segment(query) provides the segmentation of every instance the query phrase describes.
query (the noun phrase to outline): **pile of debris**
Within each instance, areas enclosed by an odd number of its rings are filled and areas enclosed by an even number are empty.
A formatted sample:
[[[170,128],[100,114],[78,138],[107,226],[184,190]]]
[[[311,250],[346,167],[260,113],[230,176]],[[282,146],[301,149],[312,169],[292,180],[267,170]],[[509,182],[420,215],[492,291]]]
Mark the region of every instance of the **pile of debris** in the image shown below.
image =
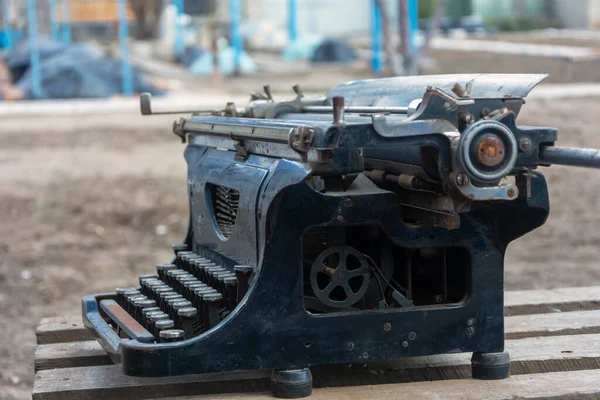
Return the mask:
[[[38,97],[34,96],[29,42],[25,40],[20,42],[4,55],[4,67],[0,63],[0,97],[5,100],[57,99],[92,98],[106,98],[122,94],[122,65],[120,60],[105,56],[103,52],[87,44],[72,44],[68,45],[47,39],[39,40],[39,48],[41,83],[42,94]],[[165,92],[154,85],[138,71],[133,67],[132,72],[132,84],[134,93],[149,92],[158,96]]]

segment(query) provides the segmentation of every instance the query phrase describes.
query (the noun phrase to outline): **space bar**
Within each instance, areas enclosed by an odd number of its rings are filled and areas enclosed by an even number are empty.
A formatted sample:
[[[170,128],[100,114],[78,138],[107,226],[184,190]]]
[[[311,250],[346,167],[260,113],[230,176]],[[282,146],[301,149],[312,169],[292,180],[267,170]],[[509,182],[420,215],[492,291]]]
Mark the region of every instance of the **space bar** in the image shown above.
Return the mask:
[[[117,303],[113,300],[106,299],[101,301],[100,304],[102,310],[131,338],[140,342],[147,343],[151,343],[155,340],[154,336],[141,325]]]

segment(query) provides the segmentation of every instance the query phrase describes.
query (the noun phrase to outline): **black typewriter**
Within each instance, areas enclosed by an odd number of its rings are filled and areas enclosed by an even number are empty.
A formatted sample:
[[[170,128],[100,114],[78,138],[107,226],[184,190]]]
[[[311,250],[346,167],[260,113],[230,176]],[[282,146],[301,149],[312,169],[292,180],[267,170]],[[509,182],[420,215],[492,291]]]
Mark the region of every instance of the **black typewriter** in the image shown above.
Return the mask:
[[[497,75],[475,74],[405,77],[348,82],[332,88],[326,96],[311,98],[294,86],[295,97],[275,102],[267,85],[262,93],[253,93],[246,108],[230,103],[222,110],[189,111],[190,116],[176,120],[172,132],[187,144],[184,155],[188,166],[187,186],[190,214],[189,226],[183,242],[173,247],[173,259],[140,277],[134,286],[83,298],[83,321],[127,375],[151,377],[272,368],[271,385],[275,397],[303,397],[312,391],[311,366],[338,363],[362,363],[386,359],[472,351],[472,376],[479,379],[500,379],[508,377],[511,363],[504,349],[503,291],[504,254],[508,243],[542,225],[549,214],[548,187],[537,167],[557,164],[600,168],[599,150],[556,147],[557,131],[551,127],[517,126],[517,117],[527,94],[545,75]],[[141,97],[142,114],[153,115],[149,94]]]

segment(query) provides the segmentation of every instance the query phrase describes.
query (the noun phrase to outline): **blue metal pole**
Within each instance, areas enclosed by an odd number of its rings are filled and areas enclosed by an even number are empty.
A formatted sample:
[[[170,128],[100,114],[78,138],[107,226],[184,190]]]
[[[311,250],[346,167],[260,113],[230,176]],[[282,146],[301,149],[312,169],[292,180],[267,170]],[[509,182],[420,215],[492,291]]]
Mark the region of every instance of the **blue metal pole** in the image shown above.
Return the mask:
[[[127,13],[126,0],[117,0],[118,16],[118,33],[121,53],[122,71],[122,82],[123,94],[130,97],[133,93],[132,80],[132,70],[129,58],[128,28]]]
[[[61,9],[61,40],[66,44],[71,44],[71,37],[70,14],[70,0],[62,0]]]
[[[296,0],[288,0],[288,39],[290,43],[296,42],[297,36],[296,12]]]
[[[240,0],[229,0],[230,14],[230,31],[231,45],[233,49],[234,53],[234,69],[236,74],[240,74],[240,62],[243,49],[243,45],[242,38],[239,31],[239,27],[241,20],[241,13]]]
[[[183,0],[172,0],[172,3],[175,7],[177,11],[176,16],[174,34],[174,51],[177,56],[183,55],[184,49],[183,28],[181,24],[181,16],[183,13]]]
[[[36,4],[35,0],[27,0],[28,33],[29,39],[31,72],[32,80],[32,88],[33,96],[37,98],[41,97],[42,93],[40,61],[37,25]]]
[[[382,72],[381,53],[381,12],[377,4],[376,0],[371,0],[371,40],[372,48],[371,69],[374,74],[379,74]]]
[[[53,40],[58,41],[59,39],[59,28],[56,4],[56,0],[49,0],[50,26],[51,24],[51,35]]]
[[[10,49],[12,46],[12,28],[10,18],[10,13],[11,9],[10,4],[10,0],[4,0],[3,15],[3,22],[5,38],[6,49]]]
[[[416,36],[418,28],[418,0],[407,0],[407,6],[408,22],[407,20],[409,43],[409,50],[412,56],[413,60],[416,60],[418,49],[416,42]]]

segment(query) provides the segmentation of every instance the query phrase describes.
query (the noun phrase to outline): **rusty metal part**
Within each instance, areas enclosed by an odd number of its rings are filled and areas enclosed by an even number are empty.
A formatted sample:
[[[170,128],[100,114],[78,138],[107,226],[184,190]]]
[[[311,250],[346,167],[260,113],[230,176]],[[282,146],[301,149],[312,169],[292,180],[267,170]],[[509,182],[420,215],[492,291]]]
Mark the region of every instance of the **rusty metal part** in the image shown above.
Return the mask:
[[[500,164],[504,160],[506,153],[505,147],[503,142],[500,138],[495,135],[486,135],[481,139],[477,145],[477,157],[478,161],[484,165],[492,167]]]
[[[308,150],[314,139],[315,130],[308,126],[302,125],[295,129],[293,129],[290,133],[288,141],[293,150],[300,154],[304,162],[306,159],[306,154]]]
[[[184,130],[184,126],[186,121],[186,118],[181,118],[179,119],[174,121],[173,124],[173,133],[181,139],[182,143],[186,143],[186,134]]]
[[[345,123],[344,119],[345,101],[344,97],[340,96],[336,96],[332,98],[333,106],[333,123],[339,126],[343,125]]]
[[[466,83],[465,87],[463,87],[460,83],[456,83],[452,86],[451,91],[457,95],[458,97],[465,98],[470,98],[471,96],[472,82],[470,81]]]
[[[102,300],[100,303],[100,307],[121,329],[124,332],[133,339],[146,343],[152,343],[154,340],[154,336],[149,332],[128,313],[118,304],[112,300]]]

